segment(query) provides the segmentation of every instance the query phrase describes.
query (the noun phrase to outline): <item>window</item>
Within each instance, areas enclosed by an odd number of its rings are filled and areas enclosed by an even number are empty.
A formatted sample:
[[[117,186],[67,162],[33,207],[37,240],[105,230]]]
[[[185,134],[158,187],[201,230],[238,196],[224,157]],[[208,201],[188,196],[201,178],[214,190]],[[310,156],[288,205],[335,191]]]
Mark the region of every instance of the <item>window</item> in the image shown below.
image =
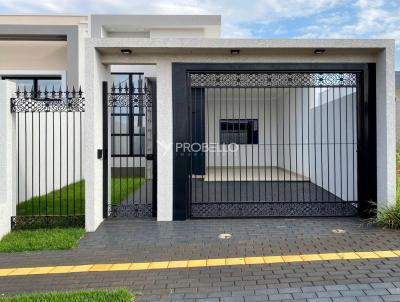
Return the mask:
[[[119,157],[140,157],[145,156],[145,130],[146,126],[145,111],[146,107],[133,107],[114,107],[110,117],[112,118],[111,125],[112,149],[112,156]],[[137,94],[137,88],[143,88],[143,73],[113,73],[112,75],[113,85],[116,87],[129,88],[129,92],[134,90]]]
[[[238,144],[258,144],[258,119],[224,119],[220,121],[220,144],[231,144],[233,143]]]
[[[43,92],[46,88],[48,92],[53,90],[58,91],[62,88],[62,81],[60,76],[44,77],[46,76],[6,76],[1,78],[4,80],[10,80],[15,81],[17,88],[21,91],[33,91],[37,92],[39,91]]]

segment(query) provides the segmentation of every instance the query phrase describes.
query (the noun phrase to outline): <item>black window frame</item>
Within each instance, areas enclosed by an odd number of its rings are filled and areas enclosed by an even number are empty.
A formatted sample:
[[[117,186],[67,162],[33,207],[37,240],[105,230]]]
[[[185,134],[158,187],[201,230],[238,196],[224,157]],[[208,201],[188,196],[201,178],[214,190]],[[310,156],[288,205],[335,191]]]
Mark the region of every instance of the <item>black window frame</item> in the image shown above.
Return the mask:
[[[145,133],[135,133],[134,120],[135,116],[144,118],[145,113],[140,111],[142,108],[139,107],[139,113],[135,113],[133,107],[129,105],[129,112],[125,113],[119,113],[111,112],[111,118],[118,117],[128,117],[128,133],[113,133],[113,127],[111,127],[111,137],[120,137],[120,139],[123,137],[128,137],[129,143],[128,153],[123,153],[121,149],[119,154],[112,152],[111,157],[145,157],[145,145],[142,147],[140,144],[140,153],[135,153],[134,146],[134,138],[136,137],[145,137]],[[124,75],[128,75],[128,92],[134,91],[133,88],[140,90],[143,86],[144,77],[144,73],[136,72],[112,72],[110,76],[119,74]],[[133,87],[133,75],[140,75],[139,80],[138,87]],[[114,123],[112,120],[112,126]],[[143,148],[143,153],[141,152]],[[122,86],[123,88],[126,86]],[[140,142],[142,139],[140,138]]]
[[[39,92],[39,90],[38,81],[43,80],[58,80],[62,81],[62,76],[42,76],[38,75],[34,76],[23,76],[13,75],[11,76],[2,76],[2,80],[33,80],[33,91],[35,92]],[[49,91],[52,90],[53,87],[51,87],[50,86]]]
[[[220,143],[225,145],[229,144],[248,145],[255,145],[259,144],[259,119],[220,119],[219,124],[219,129]],[[240,142],[240,131],[244,131],[242,130],[247,130],[247,136],[246,143]],[[226,141],[223,131],[234,134],[232,137],[238,139],[233,141]],[[222,129],[225,124],[225,128],[232,128],[230,129]],[[229,127],[229,125],[230,124],[233,126]]]

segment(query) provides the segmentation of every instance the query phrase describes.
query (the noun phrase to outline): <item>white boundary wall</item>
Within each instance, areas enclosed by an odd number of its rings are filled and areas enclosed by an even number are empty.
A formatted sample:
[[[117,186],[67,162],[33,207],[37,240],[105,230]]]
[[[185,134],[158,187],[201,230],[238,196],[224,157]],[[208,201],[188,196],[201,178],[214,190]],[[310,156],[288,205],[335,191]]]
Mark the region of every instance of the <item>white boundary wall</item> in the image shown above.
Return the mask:
[[[4,81],[0,80],[0,142],[1,140],[0,149],[0,212],[0,239],[11,230],[11,216],[15,215],[16,203],[16,171],[15,167],[16,163],[15,150],[15,115],[11,113],[10,106],[10,99],[15,88],[15,84],[9,81]]]

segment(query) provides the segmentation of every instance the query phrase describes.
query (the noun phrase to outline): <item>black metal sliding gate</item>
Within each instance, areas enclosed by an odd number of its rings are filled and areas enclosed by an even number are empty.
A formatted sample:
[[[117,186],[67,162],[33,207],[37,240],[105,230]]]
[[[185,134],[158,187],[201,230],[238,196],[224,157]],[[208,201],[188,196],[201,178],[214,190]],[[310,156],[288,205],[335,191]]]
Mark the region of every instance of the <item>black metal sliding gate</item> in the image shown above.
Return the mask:
[[[106,150],[104,165],[104,217],[156,217],[156,181],[157,177],[156,160],[156,118],[155,81],[150,81],[142,86],[141,81],[137,88],[132,82],[114,85],[108,90],[106,81],[103,85],[103,131],[104,150],[111,149],[111,155],[109,159]],[[110,187],[111,191],[106,190]]]
[[[188,206],[188,216],[197,218],[206,217],[306,216],[349,216],[357,214],[358,198],[358,162],[357,145],[359,132],[358,111],[360,101],[362,73],[350,71],[305,72],[301,71],[279,72],[246,71],[240,72],[193,72],[187,74],[189,114],[189,144],[182,144],[183,153],[188,154],[189,168],[188,194],[190,199]]]

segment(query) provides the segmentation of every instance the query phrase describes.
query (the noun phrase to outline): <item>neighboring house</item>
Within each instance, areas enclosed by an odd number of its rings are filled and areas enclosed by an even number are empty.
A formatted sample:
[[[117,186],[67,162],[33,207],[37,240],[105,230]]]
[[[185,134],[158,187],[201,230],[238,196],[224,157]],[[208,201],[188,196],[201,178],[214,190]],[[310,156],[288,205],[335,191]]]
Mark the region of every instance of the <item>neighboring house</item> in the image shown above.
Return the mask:
[[[85,221],[87,230],[94,231],[105,217],[155,217],[160,221],[179,220],[191,218],[293,216],[346,216],[362,214],[371,207],[372,201],[383,207],[395,201],[395,158],[393,40],[286,40],[220,39],[220,16],[133,16],[93,15],[84,16],[0,16],[0,76],[35,91],[48,87],[81,86],[85,99],[85,113],[79,107],[73,112],[58,112],[63,99],[51,95],[47,98],[30,97],[20,99],[22,112],[10,114],[17,117],[17,151],[13,158],[19,197],[12,197],[22,203],[33,195],[46,195],[46,208],[54,190],[85,178]],[[41,113],[28,111],[24,101],[39,107],[44,103],[54,112]],[[56,213],[65,216],[81,214],[74,203],[74,212]],[[74,96],[69,101],[83,104],[80,96]],[[45,216],[54,216],[46,211]]]

